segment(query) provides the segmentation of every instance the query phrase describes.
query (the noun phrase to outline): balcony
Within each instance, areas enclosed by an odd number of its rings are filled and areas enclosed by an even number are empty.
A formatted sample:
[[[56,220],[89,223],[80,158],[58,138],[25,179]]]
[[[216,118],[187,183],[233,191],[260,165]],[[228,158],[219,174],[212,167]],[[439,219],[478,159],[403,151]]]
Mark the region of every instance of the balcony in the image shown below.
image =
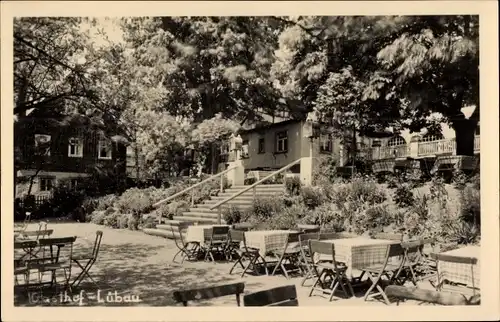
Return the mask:
[[[413,158],[420,157],[425,157],[445,155],[455,155],[456,149],[456,144],[455,137],[451,139],[437,140],[434,141],[418,142],[418,146],[414,148],[409,144],[394,146],[385,146],[378,149],[370,148],[371,152],[369,154],[373,160],[413,157]],[[480,153],[480,136],[476,135],[474,142],[474,153]]]

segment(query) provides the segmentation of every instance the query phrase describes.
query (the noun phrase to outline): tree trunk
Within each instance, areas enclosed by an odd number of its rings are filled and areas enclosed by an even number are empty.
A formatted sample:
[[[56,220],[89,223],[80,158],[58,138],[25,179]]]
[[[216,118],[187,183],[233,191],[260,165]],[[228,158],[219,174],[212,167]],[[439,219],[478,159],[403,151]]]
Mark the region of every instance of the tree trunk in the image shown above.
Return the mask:
[[[469,119],[462,118],[457,120],[453,121],[452,126],[455,132],[456,144],[456,155],[470,156],[474,155],[475,130],[477,126],[477,121]]]

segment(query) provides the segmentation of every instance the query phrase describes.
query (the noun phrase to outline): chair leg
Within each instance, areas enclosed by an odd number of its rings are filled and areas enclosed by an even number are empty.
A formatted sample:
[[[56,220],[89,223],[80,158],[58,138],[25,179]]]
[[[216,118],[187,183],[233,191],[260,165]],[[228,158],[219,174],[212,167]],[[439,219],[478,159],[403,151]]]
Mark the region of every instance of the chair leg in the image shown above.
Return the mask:
[[[284,257],[284,255],[281,255],[278,261],[278,262],[275,267],[271,274],[271,276],[275,276],[274,275],[279,267],[280,267]]]
[[[172,260],[172,262],[176,263],[175,262],[175,260],[178,255],[182,253],[182,252],[180,249],[174,256]]]
[[[370,272],[367,273],[368,277],[371,281],[372,283],[366,293],[365,292],[364,301],[366,301],[367,300],[371,292],[376,286],[378,282],[379,278],[375,279]]]
[[[323,269],[318,275],[318,276],[315,281],[311,287],[310,291],[309,296],[310,297],[314,291],[317,285],[319,284],[323,285],[321,281],[321,279],[324,273],[325,273],[325,269]]]

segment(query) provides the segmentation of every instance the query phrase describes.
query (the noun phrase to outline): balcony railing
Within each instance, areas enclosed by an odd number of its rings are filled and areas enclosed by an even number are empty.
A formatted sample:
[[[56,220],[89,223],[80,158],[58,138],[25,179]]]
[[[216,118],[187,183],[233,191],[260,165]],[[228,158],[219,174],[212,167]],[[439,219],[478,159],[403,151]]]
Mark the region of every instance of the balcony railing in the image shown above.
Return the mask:
[[[453,154],[456,149],[456,144],[455,139],[448,139],[444,140],[440,140],[424,142],[418,142],[418,156],[425,156],[432,155],[445,154],[449,153]]]
[[[447,139],[423,142],[418,142],[418,148],[415,155],[412,155],[412,150],[409,144],[389,147],[387,146],[379,148],[379,151],[373,148],[367,153],[373,160],[382,159],[402,158],[407,157],[413,157],[434,156],[446,154],[450,154],[454,155],[456,152],[456,144],[455,137],[451,139]],[[476,135],[474,141],[474,152],[478,153],[480,150],[480,136]]]

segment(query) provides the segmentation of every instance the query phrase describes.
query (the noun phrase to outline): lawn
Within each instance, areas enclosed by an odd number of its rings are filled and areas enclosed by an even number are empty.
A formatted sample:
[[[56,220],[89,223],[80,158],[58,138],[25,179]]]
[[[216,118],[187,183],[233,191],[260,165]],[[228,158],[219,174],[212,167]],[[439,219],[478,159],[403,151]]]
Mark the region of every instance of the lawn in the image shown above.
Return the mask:
[[[176,251],[176,246],[172,240],[147,235],[139,231],[113,229],[88,223],[51,223],[49,228],[54,229],[53,237],[70,236],[78,236],[75,246],[75,252],[92,246],[95,233],[98,229],[103,231],[102,245],[98,260],[92,270],[92,275],[99,284],[99,289],[89,283],[82,283],[80,288],[73,290],[74,295],[85,294],[83,301],[75,300],[63,305],[99,305],[170,306],[175,305],[171,294],[176,290],[212,286],[234,282],[245,282],[245,294],[282,285],[293,284],[297,286],[298,298],[300,306],[360,305],[385,306],[382,302],[375,301],[363,302],[362,293],[357,294],[356,298],[346,299],[334,299],[329,303],[326,296],[314,295],[309,298],[309,287],[300,286],[301,278],[297,277],[288,280],[283,276],[256,276],[246,275],[242,279],[238,274],[228,275],[232,263],[186,262],[179,264],[172,263],[172,258]],[[230,296],[204,302],[200,302],[196,305],[223,306],[236,306],[234,297]],[[120,297],[128,297],[139,298],[138,302],[119,302],[114,301],[115,297],[109,299],[114,302],[106,301],[106,296],[109,292]],[[36,301],[17,296],[15,304],[21,306],[32,305]],[[400,305],[417,305],[416,301],[409,301]],[[44,300],[52,295],[44,292]],[[72,274],[80,272],[75,267]],[[428,288],[428,283],[423,283],[422,287]]]

